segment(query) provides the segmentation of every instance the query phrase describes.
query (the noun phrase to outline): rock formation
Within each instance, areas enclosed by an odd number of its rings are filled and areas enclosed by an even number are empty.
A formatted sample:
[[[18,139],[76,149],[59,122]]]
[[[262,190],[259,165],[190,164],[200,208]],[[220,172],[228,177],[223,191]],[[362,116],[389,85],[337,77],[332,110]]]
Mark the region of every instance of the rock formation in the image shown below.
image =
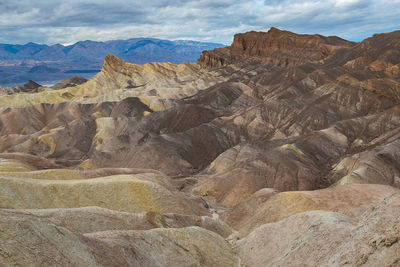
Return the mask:
[[[400,261],[400,177],[400,94],[400,31],[376,35],[359,43],[349,42],[340,38],[297,34],[272,28],[267,32],[252,32],[236,35],[231,46],[203,52],[197,63],[172,64],[168,63],[129,64],[112,55],[107,55],[101,72],[87,82],[71,80],[54,87],[42,87],[33,92],[22,91],[0,96],[0,259],[0,265],[145,266],[378,266],[397,266]]]
[[[29,93],[29,92],[33,93],[37,93],[39,88],[42,86],[31,80],[28,81],[28,82],[22,85],[13,87],[0,87],[0,95],[4,95],[7,94],[9,95],[17,93]]]
[[[301,35],[271,27],[268,32],[249,32],[242,34],[236,34],[231,46],[222,48],[218,48],[211,51],[204,51],[201,55],[198,61],[200,64],[213,67],[226,65],[244,59],[251,59],[257,61],[261,61],[265,63],[270,63],[276,66],[287,67],[301,65],[307,62],[322,60],[333,54],[336,51],[342,48],[348,48],[354,46],[355,44],[335,36],[326,37],[319,35]]]
[[[84,83],[88,80],[86,79],[81,77],[75,76],[73,76],[60,82],[50,87],[53,89],[62,89],[70,87],[73,87]]]

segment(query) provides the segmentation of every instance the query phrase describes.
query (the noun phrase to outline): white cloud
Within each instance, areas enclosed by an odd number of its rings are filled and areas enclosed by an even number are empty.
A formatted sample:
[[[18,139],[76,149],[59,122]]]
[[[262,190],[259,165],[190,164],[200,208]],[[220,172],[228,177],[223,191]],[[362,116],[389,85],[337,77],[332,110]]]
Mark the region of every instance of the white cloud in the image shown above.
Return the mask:
[[[336,0],[334,1],[333,1],[336,8],[346,9],[348,8],[352,8],[364,3],[368,1],[356,0]]]
[[[56,1],[52,0],[0,0],[0,42],[7,43],[25,43],[31,41],[42,43],[70,43],[88,39],[95,40],[126,39],[134,37],[155,37],[169,39],[188,39],[229,43],[235,33],[253,30],[266,30],[272,26],[302,33],[319,33],[327,35],[336,35],[353,40],[359,40],[378,32],[395,30],[400,24],[400,17],[397,12],[400,8],[400,0],[327,0],[323,1],[305,0],[196,0],[160,0],[156,1],[134,0],[73,0]]]

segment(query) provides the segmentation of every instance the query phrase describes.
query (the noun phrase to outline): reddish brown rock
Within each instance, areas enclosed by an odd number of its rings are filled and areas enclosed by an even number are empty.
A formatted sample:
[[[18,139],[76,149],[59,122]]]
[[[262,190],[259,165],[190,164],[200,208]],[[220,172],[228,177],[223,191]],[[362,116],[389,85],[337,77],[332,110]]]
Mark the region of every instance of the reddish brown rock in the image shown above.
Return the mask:
[[[242,34],[235,34],[232,45],[228,47],[215,49],[211,51],[204,51],[200,57],[199,63],[209,67],[219,67],[233,63],[236,61],[250,58],[256,60],[260,60],[266,63],[270,63],[278,67],[286,67],[300,65],[306,63],[324,59],[333,54],[334,51],[343,48],[349,48],[356,44],[334,36],[330,37],[326,37],[319,35],[303,35],[281,30],[271,27],[268,32],[249,32]]]

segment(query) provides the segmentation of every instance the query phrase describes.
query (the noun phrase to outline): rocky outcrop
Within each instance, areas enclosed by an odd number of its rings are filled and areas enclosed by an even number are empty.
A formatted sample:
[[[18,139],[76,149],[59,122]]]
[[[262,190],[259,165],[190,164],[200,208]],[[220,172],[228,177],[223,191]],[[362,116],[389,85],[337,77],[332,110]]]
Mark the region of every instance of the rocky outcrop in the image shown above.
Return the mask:
[[[73,76],[60,82],[50,87],[53,89],[55,89],[57,90],[66,88],[71,87],[73,87],[84,83],[87,82],[87,79],[81,77],[75,76]]]
[[[202,65],[213,68],[223,66],[244,59],[249,59],[260,60],[278,67],[287,67],[300,65],[309,62],[313,62],[325,59],[341,48],[348,48],[354,46],[355,44],[335,36],[326,37],[319,35],[303,35],[281,30],[271,27],[268,32],[249,32],[242,34],[236,34],[232,44],[228,47],[215,49],[211,51],[204,51],[201,55],[198,61]]]
[[[43,87],[39,84],[31,80],[28,81],[28,82],[22,85],[13,87],[0,87],[0,96],[3,95],[10,95],[20,93],[35,93],[39,92],[39,88]]]

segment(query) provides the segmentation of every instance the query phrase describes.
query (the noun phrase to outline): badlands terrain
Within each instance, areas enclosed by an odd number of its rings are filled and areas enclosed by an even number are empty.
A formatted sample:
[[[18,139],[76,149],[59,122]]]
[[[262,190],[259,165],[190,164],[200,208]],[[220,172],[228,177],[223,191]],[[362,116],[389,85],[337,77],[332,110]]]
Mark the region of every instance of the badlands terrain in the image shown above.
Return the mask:
[[[106,55],[101,72],[88,81],[73,78],[50,88],[29,83],[0,93],[0,266],[400,266],[400,31],[375,35],[359,43],[318,35],[302,35],[272,28],[267,32],[250,32],[236,35],[231,46],[203,52],[197,63],[172,64],[168,63],[129,64],[112,55]]]

